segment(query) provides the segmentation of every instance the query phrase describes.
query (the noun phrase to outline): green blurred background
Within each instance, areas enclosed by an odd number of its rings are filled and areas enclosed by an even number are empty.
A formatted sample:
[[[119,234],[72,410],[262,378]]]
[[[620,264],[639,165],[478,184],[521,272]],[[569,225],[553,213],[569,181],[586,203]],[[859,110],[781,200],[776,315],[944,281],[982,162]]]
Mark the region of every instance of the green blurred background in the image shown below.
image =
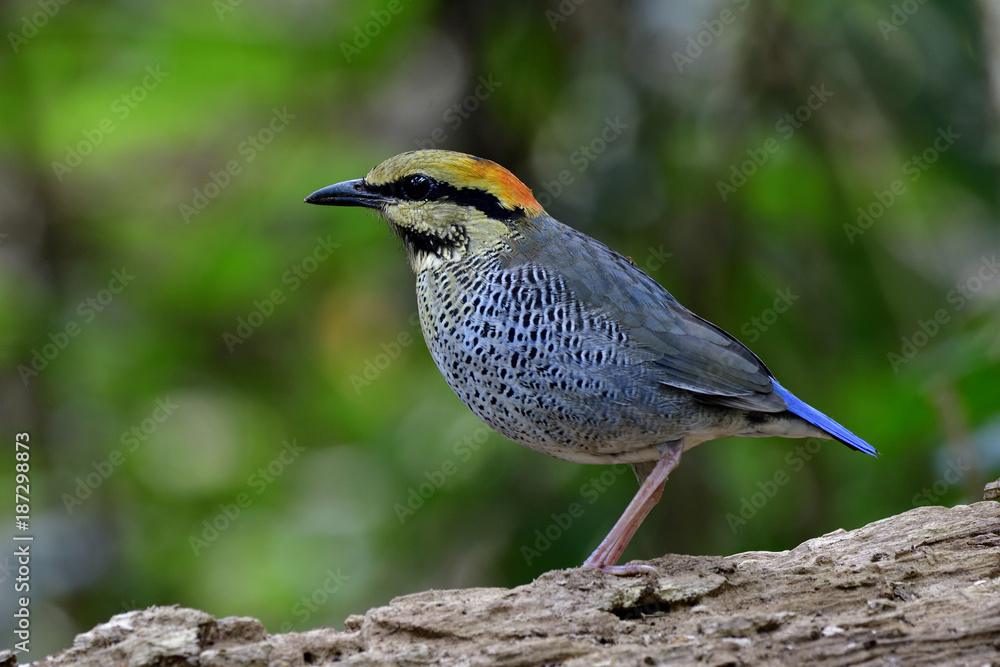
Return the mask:
[[[24,0],[0,8],[0,408],[5,456],[0,466],[2,489],[14,488],[13,434],[31,433],[32,659],[69,645],[74,635],[123,610],[174,602],[222,615],[258,616],[272,632],[329,625],[400,595],[429,588],[519,585],[548,570],[579,565],[617,518],[637,488],[632,472],[557,461],[512,444],[484,428],[440,379],[415,325],[413,281],[398,243],[369,212],[304,206],[302,197],[329,183],[359,177],[390,155],[421,146],[455,149],[497,160],[525,181],[552,214],[630,256],[690,308],[738,336],[763,358],[786,386],[878,447],[882,458],[872,460],[836,444],[777,440],[724,440],[690,451],[624,558],[790,548],[805,539],[924,505],[974,501],[1000,469],[1000,280],[997,276],[997,106],[1000,96],[996,11],[986,3],[850,2],[438,2],[140,2]],[[0,512],[0,646],[12,645],[14,501],[6,490]]]

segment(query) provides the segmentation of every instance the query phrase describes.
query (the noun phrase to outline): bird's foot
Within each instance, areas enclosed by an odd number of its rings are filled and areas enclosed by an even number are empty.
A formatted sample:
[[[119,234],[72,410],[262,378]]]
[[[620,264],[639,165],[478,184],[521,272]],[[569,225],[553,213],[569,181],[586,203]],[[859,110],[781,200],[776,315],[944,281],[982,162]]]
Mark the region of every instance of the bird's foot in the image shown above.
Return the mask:
[[[643,481],[635,496],[619,520],[593,553],[587,559],[581,567],[589,569],[599,569],[610,574],[627,576],[650,572],[657,573],[656,569],[648,565],[634,563],[620,566],[616,564],[634,534],[643,520],[659,499],[668,475],[678,464],[683,450],[683,441],[679,440],[665,444],[662,456]]]
[[[642,563],[629,563],[624,565],[606,564],[590,564],[589,559],[581,567],[585,569],[598,569],[606,573],[618,576],[633,576],[648,573],[659,575],[659,571],[654,567],[648,564]]]

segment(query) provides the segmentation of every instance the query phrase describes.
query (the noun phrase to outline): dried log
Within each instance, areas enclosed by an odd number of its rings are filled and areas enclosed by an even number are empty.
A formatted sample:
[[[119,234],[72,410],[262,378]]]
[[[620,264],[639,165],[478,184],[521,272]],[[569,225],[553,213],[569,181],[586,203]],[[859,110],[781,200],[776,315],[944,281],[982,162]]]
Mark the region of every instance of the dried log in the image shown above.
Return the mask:
[[[344,632],[327,628],[270,636],[258,621],[248,618],[216,619],[201,611],[176,607],[158,607],[121,614],[77,637],[72,648],[38,663],[45,667],[72,665],[317,665],[340,661],[353,664],[563,665],[693,663],[708,665],[799,664],[1000,665],[1000,503],[982,502],[967,506],[918,508],[848,532],[838,530],[783,552],[748,552],[726,557],[665,556],[650,562],[663,574],[619,577],[577,569],[548,572],[532,583],[512,589],[488,588],[424,592],[397,598],[387,605],[347,619]],[[12,653],[0,654],[0,667],[14,664]]]

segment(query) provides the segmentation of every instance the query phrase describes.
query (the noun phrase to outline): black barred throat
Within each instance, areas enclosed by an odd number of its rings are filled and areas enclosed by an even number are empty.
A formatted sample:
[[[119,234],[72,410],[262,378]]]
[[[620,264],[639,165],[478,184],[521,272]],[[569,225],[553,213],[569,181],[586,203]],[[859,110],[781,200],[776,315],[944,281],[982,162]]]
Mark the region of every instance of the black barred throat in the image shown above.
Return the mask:
[[[464,228],[456,225],[448,229],[445,235],[426,232],[394,225],[390,225],[395,233],[402,239],[406,248],[413,270],[417,271],[438,266],[442,261],[460,259],[465,256],[468,251],[468,236]]]

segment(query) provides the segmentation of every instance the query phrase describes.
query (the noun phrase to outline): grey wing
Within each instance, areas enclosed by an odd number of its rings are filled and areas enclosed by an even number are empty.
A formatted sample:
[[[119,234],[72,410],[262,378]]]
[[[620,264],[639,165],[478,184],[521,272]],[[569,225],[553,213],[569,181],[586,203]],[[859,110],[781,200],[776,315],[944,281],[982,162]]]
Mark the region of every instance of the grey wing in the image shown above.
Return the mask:
[[[619,322],[630,340],[642,354],[656,381],[669,386],[694,392],[703,401],[735,408],[777,413],[786,409],[785,401],[773,392],[771,373],[758,357],[730,334],[686,309],[665,289],[622,256],[596,240],[553,220],[556,241],[546,242],[545,235],[523,255],[551,270],[557,268],[568,289],[591,310]]]

